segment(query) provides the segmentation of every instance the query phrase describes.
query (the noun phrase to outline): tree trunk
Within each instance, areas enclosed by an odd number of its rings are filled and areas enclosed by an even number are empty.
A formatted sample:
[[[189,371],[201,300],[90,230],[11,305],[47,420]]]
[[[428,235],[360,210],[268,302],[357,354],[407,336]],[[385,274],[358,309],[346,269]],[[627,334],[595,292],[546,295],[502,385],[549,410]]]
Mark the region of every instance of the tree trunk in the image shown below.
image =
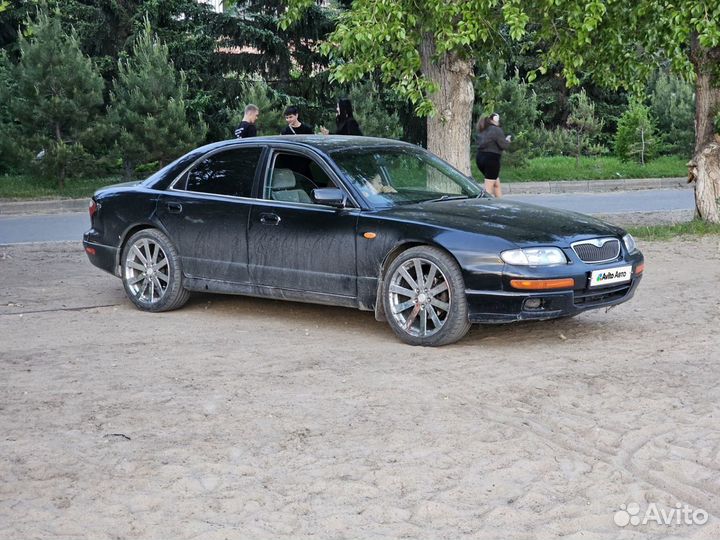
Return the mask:
[[[472,111],[474,100],[474,91],[472,82],[474,61],[464,59],[453,53],[446,53],[439,58],[435,58],[436,50],[434,35],[426,34],[421,45],[422,73],[437,86],[437,90],[430,97],[438,112],[427,120],[427,146],[429,150],[454,166],[467,175],[471,175],[470,154]]]
[[[713,117],[720,109],[720,88],[714,80],[711,71],[712,66],[720,62],[720,47],[706,49],[699,45],[696,34],[692,37],[691,56],[697,77],[696,84],[695,147],[695,154],[689,165],[689,178],[697,180],[695,192],[696,210],[697,217],[713,223],[719,223],[718,207],[720,194],[720,146],[714,141],[714,132]]]
[[[690,164],[690,177],[695,179],[696,183],[695,190],[696,214],[705,221],[712,223],[720,223],[720,214],[719,210],[720,198],[720,144],[713,142],[704,146],[701,151],[697,152]]]

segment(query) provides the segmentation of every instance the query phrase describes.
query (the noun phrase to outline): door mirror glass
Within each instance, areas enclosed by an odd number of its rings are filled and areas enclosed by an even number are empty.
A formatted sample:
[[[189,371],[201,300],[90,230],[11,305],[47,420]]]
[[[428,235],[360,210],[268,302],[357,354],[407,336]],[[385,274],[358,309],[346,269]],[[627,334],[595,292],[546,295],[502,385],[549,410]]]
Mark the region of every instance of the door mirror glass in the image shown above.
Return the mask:
[[[339,208],[344,208],[347,202],[347,198],[345,194],[341,189],[332,187],[334,188],[317,188],[312,191],[313,199],[315,203]]]

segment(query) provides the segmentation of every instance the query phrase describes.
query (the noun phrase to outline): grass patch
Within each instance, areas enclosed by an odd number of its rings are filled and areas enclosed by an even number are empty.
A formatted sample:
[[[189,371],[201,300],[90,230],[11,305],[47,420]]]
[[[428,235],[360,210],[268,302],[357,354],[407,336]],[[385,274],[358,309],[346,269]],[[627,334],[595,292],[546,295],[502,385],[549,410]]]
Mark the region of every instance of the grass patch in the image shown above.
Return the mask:
[[[576,166],[575,158],[567,156],[556,156],[530,159],[524,167],[515,167],[508,165],[502,165],[500,177],[502,181],[513,182],[612,179],[682,177],[687,175],[687,164],[688,159],[671,156],[664,156],[651,161],[644,166],[637,163],[624,163],[614,157],[581,157],[579,166]],[[482,179],[482,175],[477,168],[473,156],[472,163],[472,174],[477,179]]]
[[[700,220],[692,220],[694,221],[670,225],[645,226],[629,228],[628,231],[637,238],[645,240],[670,240],[682,235],[692,235],[696,236],[715,235],[720,235],[720,224],[713,224]]]
[[[22,175],[1,175],[0,180],[0,199],[32,199],[55,198],[88,198],[99,188],[124,181],[121,177],[115,176],[111,177],[91,178],[71,179],[66,181],[66,187],[62,190],[58,189],[55,180],[45,179]]]

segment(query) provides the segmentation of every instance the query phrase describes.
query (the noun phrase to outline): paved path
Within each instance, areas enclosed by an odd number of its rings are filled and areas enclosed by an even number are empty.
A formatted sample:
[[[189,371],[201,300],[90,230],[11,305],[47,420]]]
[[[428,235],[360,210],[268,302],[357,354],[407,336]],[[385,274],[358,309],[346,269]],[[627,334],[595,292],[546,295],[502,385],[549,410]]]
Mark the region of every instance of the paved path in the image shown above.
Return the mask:
[[[76,212],[50,215],[24,215],[0,217],[0,244],[12,244],[42,242],[81,241],[84,231],[90,227],[89,214]]]
[[[604,193],[579,193],[536,195],[507,195],[508,199],[532,203],[559,209],[571,210],[589,214],[603,214],[649,212],[661,212],[694,209],[694,191],[686,189],[657,189],[652,190]]]
[[[573,193],[549,195],[511,195],[506,198],[562,209],[597,215],[622,225],[650,223],[649,216],[653,217],[652,222],[667,222],[668,219],[657,219],[675,215],[675,220],[683,220],[691,218],[694,207],[694,190],[682,189],[656,189],[639,191],[577,194]],[[86,212],[75,212],[43,215],[24,215],[0,216],[0,244],[10,244],[40,242],[81,241],[83,232],[89,227],[89,218]]]

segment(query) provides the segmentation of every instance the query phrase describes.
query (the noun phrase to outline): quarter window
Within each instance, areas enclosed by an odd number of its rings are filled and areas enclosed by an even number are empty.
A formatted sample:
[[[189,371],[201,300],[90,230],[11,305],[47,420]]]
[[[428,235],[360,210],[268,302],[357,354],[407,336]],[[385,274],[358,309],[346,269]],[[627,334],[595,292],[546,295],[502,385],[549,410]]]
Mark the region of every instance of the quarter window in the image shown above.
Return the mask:
[[[262,151],[261,147],[251,147],[247,148],[236,148],[215,153],[199,162],[188,174],[185,187],[187,191],[243,197],[251,197],[255,173]]]

